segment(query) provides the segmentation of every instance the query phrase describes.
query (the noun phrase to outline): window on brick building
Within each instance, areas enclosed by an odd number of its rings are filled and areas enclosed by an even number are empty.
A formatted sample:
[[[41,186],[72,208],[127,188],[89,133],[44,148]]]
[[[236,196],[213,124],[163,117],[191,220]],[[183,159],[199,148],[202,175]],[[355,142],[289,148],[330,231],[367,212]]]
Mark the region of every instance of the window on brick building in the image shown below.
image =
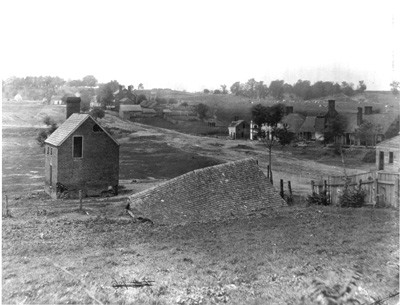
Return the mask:
[[[49,154],[49,147],[47,145],[47,154]]]
[[[389,163],[392,164],[394,160],[394,153],[393,152],[389,152]]]
[[[82,158],[83,156],[83,137],[81,136],[74,136],[73,139],[73,157],[76,158]]]
[[[50,155],[52,155],[52,148],[50,148]]]

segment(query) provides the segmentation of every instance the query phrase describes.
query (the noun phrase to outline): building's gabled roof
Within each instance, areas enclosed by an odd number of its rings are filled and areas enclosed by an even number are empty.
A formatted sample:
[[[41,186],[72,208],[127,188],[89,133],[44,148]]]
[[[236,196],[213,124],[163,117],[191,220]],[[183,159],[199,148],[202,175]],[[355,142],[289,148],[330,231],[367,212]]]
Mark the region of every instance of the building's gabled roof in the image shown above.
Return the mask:
[[[325,130],[325,119],[326,118],[317,116],[315,120],[315,132],[323,133]]]
[[[288,131],[295,133],[297,133],[299,129],[302,125],[305,120],[305,118],[303,115],[296,113],[291,113],[283,118],[282,121],[283,124],[287,124],[288,126]]]
[[[398,135],[394,137],[386,140],[376,145],[377,149],[379,147],[393,148],[397,150],[400,150],[400,135]]]
[[[142,109],[140,105],[120,105],[120,112],[142,112]]]
[[[307,116],[304,121],[300,128],[299,128],[298,132],[315,132],[316,129],[315,128],[316,118],[318,117],[314,116]]]
[[[128,97],[125,97],[119,100],[120,103],[129,102],[134,102],[134,100]]]
[[[247,123],[243,120],[239,120],[237,121],[232,121],[229,126],[230,127],[236,127],[240,125],[240,124],[244,122],[245,123]]]
[[[86,114],[82,114],[74,113],[45,140],[45,143],[55,146],[59,146],[76,130],[87,120],[90,119],[97,123],[90,115]],[[118,145],[120,144],[102,127],[98,124],[99,127]]]

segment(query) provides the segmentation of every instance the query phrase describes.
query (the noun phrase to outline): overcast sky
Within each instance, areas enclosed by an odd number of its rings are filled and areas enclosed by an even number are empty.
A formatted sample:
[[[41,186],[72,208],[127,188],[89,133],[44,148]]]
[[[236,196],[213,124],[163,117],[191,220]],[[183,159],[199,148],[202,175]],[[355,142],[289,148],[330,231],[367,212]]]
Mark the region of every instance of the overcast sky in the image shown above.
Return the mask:
[[[305,0],[299,1],[173,1],[132,1],[114,0],[110,1],[68,0],[35,1],[1,0],[1,74],[2,80],[11,76],[59,76],[65,79],[80,79],[86,75],[93,75],[101,82],[116,80],[127,86],[131,84],[136,88],[140,82],[147,88],[168,88],[189,90],[216,89],[222,84],[230,86],[236,81],[245,82],[251,78],[268,82],[277,79],[282,79],[291,84],[299,79],[354,82],[364,80],[370,90],[390,90],[389,83],[395,79],[400,80],[400,52],[399,1],[309,1]]]

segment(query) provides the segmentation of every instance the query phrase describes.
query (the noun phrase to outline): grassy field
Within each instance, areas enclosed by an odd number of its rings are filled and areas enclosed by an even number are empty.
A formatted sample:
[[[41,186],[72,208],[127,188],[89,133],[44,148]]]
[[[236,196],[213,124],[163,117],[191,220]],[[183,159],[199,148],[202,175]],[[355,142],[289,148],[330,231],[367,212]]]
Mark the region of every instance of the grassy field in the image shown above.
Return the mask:
[[[264,146],[257,142],[228,140],[224,137],[200,137],[135,123],[125,122],[109,114],[100,122],[109,128],[121,144],[121,185],[123,189],[119,196],[111,198],[85,198],[83,211],[78,210],[79,202],[71,200],[53,201],[43,193],[43,152],[34,139],[40,127],[40,118],[46,114],[56,112],[60,119],[64,114],[53,107],[29,104],[24,108],[3,104],[3,149],[3,195],[8,194],[11,217],[2,220],[2,304],[91,304],[96,303],[115,304],[318,304],[329,296],[338,299],[341,292],[351,289],[343,294],[342,299],[354,298],[366,305],[399,291],[399,222],[398,211],[387,209],[342,209],[330,207],[307,207],[301,204],[303,200],[296,201],[296,205],[266,214],[252,215],[239,219],[231,218],[205,223],[195,223],[184,226],[152,226],[133,222],[125,212],[128,195],[155,185],[161,180],[168,179],[197,168],[248,157],[257,157],[262,170],[266,171],[267,159]],[[303,198],[310,191],[309,180],[342,173],[341,158],[328,149],[317,147],[290,147],[273,150],[274,179],[291,180],[297,198]],[[364,170],[373,165],[361,163],[365,149],[352,151],[346,158],[348,170]],[[154,280],[151,287],[114,289],[112,284],[136,280]],[[392,298],[384,304],[396,304],[399,298]]]
[[[325,207],[292,207],[262,215],[236,219],[227,219],[210,223],[196,223],[185,226],[155,226],[133,223],[124,212],[125,202],[116,202],[111,198],[100,201],[85,200],[83,213],[78,211],[78,202],[70,201],[54,202],[39,195],[34,198],[22,198],[15,203],[12,212],[13,218],[3,219],[2,251],[3,255],[2,303],[49,304],[215,304],[219,303],[238,304],[317,304],[324,293],[333,297],[346,288],[352,289],[342,299],[353,297],[362,303],[371,303],[396,292],[398,288],[399,264],[398,250],[399,230],[397,213],[391,210],[357,209],[341,209]],[[130,282],[134,280],[154,280],[152,287],[113,289],[113,283]],[[396,304],[394,298],[384,304]]]

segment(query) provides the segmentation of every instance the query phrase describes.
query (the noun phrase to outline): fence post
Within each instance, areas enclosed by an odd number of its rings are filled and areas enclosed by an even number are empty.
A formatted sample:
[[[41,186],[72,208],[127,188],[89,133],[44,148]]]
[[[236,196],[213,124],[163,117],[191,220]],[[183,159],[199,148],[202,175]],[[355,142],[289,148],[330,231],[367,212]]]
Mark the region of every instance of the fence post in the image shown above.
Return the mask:
[[[271,166],[267,165],[267,178],[270,178],[270,167]]]
[[[280,179],[280,195],[283,199],[284,197],[284,183],[283,179]]]
[[[378,180],[378,176],[375,180],[374,184],[374,188],[375,194],[374,193],[375,203],[375,207],[378,203],[379,205],[379,194],[378,185],[379,187]]]
[[[311,180],[311,184],[312,194],[314,194],[314,186],[315,184],[314,180]]]
[[[79,190],[79,196],[80,206],[79,208],[82,212],[82,190]]]
[[[5,195],[5,205],[3,213],[3,216],[8,217],[8,197],[9,196]]]
[[[271,170],[270,172],[270,181],[273,186],[273,175]]]

